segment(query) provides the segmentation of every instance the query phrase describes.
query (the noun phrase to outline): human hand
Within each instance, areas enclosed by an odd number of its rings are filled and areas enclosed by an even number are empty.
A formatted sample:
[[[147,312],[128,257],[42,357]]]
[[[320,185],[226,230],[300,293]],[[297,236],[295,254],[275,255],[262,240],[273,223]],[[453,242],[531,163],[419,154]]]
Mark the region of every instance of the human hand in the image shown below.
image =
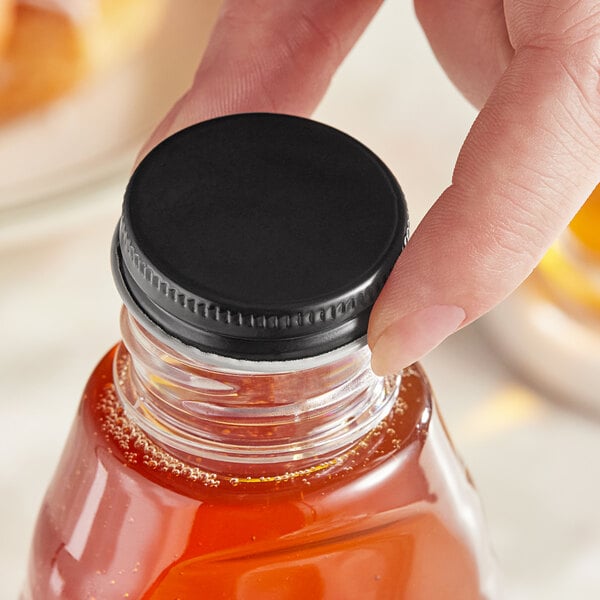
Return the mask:
[[[459,154],[451,183],[423,220],[397,264],[374,309],[369,329],[375,371],[393,372],[421,357],[455,330],[475,320],[505,298],[527,277],[555,238],[559,235],[600,180],[600,4],[595,0],[415,0],[416,10],[438,60],[462,93],[481,110]]]
[[[452,333],[487,312],[523,281],[600,180],[600,8],[595,1],[501,0],[416,0],[417,13],[442,66],[468,99],[482,109],[460,152],[451,184],[422,221],[398,261],[372,312],[369,333],[374,369],[381,374],[395,372],[421,357]],[[144,152],[172,133],[202,120],[235,112],[262,111],[309,115],[321,99],[335,70],[376,11],[382,0],[278,0],[227,0],[192,86],[167,116],[147,143]]]

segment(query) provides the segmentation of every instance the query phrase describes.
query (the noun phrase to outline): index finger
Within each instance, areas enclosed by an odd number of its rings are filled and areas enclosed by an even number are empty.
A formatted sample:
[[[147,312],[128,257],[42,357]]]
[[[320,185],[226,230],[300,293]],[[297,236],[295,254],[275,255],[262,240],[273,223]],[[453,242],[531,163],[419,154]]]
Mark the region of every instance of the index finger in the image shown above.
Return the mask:
[[[383,0],[276,0],[225,0],[205,53],[190,89],[177,103],[154,132],[141,152],[138,161],[154,146],[168,136],[188,126],[210,118],[240,112],[276,112],[306,116],[314,110],[324,94],[334,73],[378,9]]]

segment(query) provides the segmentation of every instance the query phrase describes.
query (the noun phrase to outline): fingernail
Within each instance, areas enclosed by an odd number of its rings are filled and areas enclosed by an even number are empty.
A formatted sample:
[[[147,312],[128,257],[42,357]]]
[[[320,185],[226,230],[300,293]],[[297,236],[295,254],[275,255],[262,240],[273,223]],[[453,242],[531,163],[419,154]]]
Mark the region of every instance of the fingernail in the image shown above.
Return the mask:
[[[372,351],[371,367],[377,375],[386,375],[400,372],[404,368],[418,360],[438,345],[447,337],[457,330],[466,317],[466,313],[462,308],[452,305],[433,305],[409,314],[388,326],[376,341]]]

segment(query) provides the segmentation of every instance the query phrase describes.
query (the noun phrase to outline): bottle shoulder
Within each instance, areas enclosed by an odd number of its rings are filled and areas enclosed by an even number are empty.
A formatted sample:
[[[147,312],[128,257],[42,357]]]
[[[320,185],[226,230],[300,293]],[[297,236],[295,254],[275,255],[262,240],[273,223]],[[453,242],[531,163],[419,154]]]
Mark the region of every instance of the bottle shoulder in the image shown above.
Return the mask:
[[[100,362],[90,378],[85,391],[82,406],[82,416],[88,433],[94,436],[99,444],[119,462],[156,484],[193,498],[202,498],[218,496],[230,497],[279,493],[305,493],[325,487],[341,485],[360,478],[389,461],[407,462],[407,456],[418,456],[425,441],[434,408],[430,386],[424,371],[418,364],[405,370],[398,394],[387,416],[376,426],[351,447],[334,456],[315,459],[314,464],[297,470],[290,464],[280,464],[278,472],[250,477],[240,476],[233,464],[228,471],[217,473],[202,468],[201,463],[188,463],[161,446],[129,420],[116,392],[114,376],[119,371],[113,368],[117,346],[114,346]]]

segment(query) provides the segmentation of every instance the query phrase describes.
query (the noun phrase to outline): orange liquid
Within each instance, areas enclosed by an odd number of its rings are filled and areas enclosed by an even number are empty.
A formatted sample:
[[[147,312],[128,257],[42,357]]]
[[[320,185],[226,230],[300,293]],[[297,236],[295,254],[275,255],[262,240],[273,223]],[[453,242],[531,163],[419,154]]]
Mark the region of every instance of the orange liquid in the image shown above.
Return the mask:
[[[427,381],[418,367],[405,371],[400,398],[384,423],[341,457],[300,473],[283,473],[281,477],[249,481],[232,479],[230,475],[203,474],[164,454],[127,423],[116,400],[112,378],[113,350],[103,359],[89,381],[65,451],[45,499],[37,524],[24,599],[108,600],[126,598],[149,600],[201,599],[280,600],[330,599],[335,600],[468,600],[482,597],[476,549],[478,532],[466,524],[479,520],[477,501],[431,403]]]
[[[600,259],[600,185],[598,185],[570,223],[569,228],[571,232],[579,241],[583,246],[592,252],[597,254]]]
[[[587,321],[590,317],[597,319],[600,315],[600,184],[585,203],[570,223],[567,233],[552,246],[543,258],[538,267],[537,274],[541,276],[540,282],[553,298],[569,312]]]

